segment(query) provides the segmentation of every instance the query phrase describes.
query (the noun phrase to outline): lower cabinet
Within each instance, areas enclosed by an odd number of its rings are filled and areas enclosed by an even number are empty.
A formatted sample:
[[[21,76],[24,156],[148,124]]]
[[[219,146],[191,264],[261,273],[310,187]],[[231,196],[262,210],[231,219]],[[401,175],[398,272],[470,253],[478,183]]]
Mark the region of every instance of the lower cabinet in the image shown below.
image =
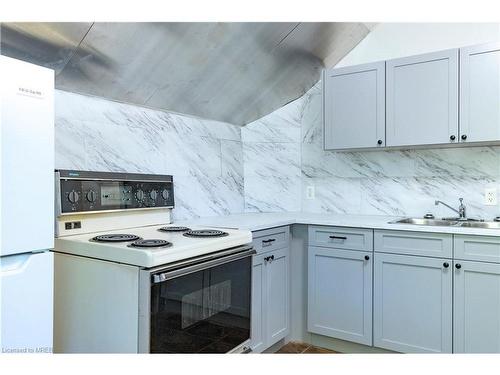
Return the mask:
[[[372,345],[372,253],[365,251],[335,249],[310,246],[308,252],[308,331],[314,333],[368,345]]]
[[[374,264],[374,346],[405,353],[452,353],[452,284],[453,268],[452,261],[444,258],[437,258],[376,253]]]
[[[307,330],[313,333],[404,353],[500,353],[500,236],[457,235],[419,232],[374,230],[373,253],[369,230],[363,229],[320,226],[309,226],[308,266],[308,299]]]
[[[252,350],[255,352],[261,352],[285,337],[290,333],[290,308],[289,285],[289,248],[287,247],[256,255],[253,258],[252,285],[252,309],[251,328]]]
[[[265,297],[267,293],[267,284],[265,280],[267,271],[264,259],[264,255],[254,255],[252,262],[252,288],[251,311],[251,345],[252,351],[259,353],[266,349],[265,324],[264,324],[266,312],[265,307]]]
[[[309,226],[307,330],[316,334],[405,353],[500,353],[500,238],[495,236],[452,235],[399,231],[375,231],[373,248],[370,230],[320,226]],[[290,273],[289,227],[279,227],[255,233],[254,246],[259,253],[253,257],[252,288],[252,319],[251,335],[253,352],[261,352],[290,334]]]
[[[456,261],[454,269],[454,353],[500,353],[500,264],[487,263],[468,261]]]

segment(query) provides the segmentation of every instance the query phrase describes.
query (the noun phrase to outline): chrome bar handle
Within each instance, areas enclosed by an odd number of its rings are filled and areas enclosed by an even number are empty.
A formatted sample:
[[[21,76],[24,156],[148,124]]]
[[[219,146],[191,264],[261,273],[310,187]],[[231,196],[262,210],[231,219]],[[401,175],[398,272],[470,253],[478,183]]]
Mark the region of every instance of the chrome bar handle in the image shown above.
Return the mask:
[[[163,282],[169,280],[192,273],[200,271],[217,266],[242,259],[256,254],[256,251],[252,248],[246,250],[229,255],[216,258],[203,262],[180,268],[174,270],[153,275],[152,280],[154,284]]]

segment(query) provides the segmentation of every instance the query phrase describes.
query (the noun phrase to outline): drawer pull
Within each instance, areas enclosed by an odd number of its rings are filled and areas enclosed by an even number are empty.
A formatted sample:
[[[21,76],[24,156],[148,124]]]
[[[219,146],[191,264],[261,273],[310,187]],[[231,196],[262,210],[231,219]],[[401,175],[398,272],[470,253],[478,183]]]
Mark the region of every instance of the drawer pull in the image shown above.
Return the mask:
[[[365,255],[364,259],[367,261],[371,258],[367,255]]]
[[[262,243],[266,243],[265,244],[274,242],[275,241],[277,240],[275,239],[268,239],[266,240],[262,240]]]
[[[332,239],[336,239],[345,240],[348,238],[344,236],[338,236],[330,235],[329,238]]]

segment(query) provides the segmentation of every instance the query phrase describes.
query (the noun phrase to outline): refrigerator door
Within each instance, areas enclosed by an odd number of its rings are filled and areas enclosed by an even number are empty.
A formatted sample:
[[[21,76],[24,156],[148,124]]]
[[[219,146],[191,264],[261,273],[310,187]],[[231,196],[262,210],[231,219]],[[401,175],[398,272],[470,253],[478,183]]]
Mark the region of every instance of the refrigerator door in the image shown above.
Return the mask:
[[[52,248],[54,235],[54,84],[54,70],[48,69],[0,55],[0,212],[1,216],[0,239],[0,256],[23,253]]]
[[[52,352],[53,326],[53,253],[47,251],[40,253],[31,253],[9,256],[0,258],[0,301],[1,305],[0,314],[0,346],[3,353],[16,353],[20,352],[37,353]]]

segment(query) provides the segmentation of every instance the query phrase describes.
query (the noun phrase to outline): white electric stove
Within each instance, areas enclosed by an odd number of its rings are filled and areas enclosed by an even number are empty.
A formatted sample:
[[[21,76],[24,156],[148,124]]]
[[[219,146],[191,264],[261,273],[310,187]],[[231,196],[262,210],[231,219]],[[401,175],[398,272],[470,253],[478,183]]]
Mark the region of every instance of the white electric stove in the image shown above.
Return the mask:
[[[156,225],[130,228],[123,230],[114,230],[62,237],[56,239],[56,251],[64,253],[71,254],[150,268],[231,248],[251,243],[252,239],[250,232],[240,230],[193,226],[185,229],[169,232],[165,231],[166,228],[180,228],[173,225]]]
[[[204,353],[249,352],[250,335],[251,257],[255,253],[251,245],[252,237],[250,231],[196,226],[180,227],[171,223],[171,211],[174,207],[173,176],[61,170],[56,172],[56,203],[54,352],[81,352]]]

